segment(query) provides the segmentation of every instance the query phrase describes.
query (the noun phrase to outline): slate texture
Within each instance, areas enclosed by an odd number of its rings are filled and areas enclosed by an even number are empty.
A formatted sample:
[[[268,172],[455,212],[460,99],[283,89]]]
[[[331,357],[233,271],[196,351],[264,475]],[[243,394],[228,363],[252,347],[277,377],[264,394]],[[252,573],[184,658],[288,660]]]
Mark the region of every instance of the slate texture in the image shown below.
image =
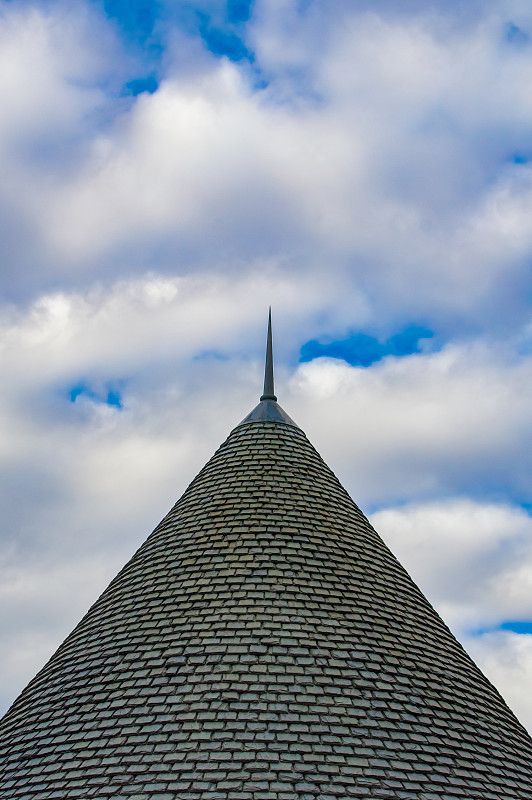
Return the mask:
[[[0,726],[0,799],[7,800],[122,798],[129,800],[343,800],[349,798],[420,800],[530,800],[532,796],[532,740],[404,571],[303,434],[286,415],[258,414],[236,427],[180,499],[5,716]]]

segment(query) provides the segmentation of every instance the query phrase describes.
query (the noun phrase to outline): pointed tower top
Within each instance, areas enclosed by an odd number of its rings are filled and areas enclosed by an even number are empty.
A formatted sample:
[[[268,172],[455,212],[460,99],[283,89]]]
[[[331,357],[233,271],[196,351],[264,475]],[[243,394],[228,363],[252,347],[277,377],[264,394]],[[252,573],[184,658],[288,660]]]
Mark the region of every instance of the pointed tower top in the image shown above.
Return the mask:
[[[271,311],[271,305],[269,309],[268,323],[267,342],[265,368],[264,389],[263,394],[260,398],[260,401],[269,400],[278,401],[274,391],[273,353],[272,342]]]
[[[245,418],[239,425],[250,423],[268,421],[284,422],[297,428],[298,426],[278,404],[274,389],[273,356],[271,319],[271,305],[269,311],[266,356],[265,368],[264,389],[259,403]]]

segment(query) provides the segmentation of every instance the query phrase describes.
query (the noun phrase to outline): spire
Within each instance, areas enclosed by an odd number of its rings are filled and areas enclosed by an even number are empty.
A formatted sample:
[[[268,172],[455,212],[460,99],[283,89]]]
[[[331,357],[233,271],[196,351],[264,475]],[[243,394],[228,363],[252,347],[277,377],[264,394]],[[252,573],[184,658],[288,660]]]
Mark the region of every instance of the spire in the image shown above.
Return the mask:
[[[273,355],[272,338],[271,315],[271,305],[269,310],[264,385],[264,389],[259,403],[243,420],[240,425],[251,423],[268,421],[283,422],[298,428],[297,425],[282,408],[278,405],[276,396],[274,392]]]
[[[271,305],[269,309],[267,341],[265,369],[264,388],[263,394],[260,398],[260,401],[269,400],[278,401],[274,391],[273,355],[272,340],[271,315]]]

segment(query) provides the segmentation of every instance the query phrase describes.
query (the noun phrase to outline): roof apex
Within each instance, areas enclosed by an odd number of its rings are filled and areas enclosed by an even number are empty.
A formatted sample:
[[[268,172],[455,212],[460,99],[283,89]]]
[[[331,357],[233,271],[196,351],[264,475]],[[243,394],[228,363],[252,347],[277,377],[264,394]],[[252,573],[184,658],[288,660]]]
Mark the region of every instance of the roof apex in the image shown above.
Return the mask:
[[[275,400],[267,399],[262,399],[259,403],[238,425],[257,422],[281,422],[299,428],[299,427]]]

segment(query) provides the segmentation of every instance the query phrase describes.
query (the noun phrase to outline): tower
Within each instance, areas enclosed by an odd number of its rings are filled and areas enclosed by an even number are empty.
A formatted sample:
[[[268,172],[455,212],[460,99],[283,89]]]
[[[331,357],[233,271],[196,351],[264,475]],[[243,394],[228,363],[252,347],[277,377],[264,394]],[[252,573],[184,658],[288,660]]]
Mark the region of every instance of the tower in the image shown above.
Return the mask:
[[[274,393],[271,320],[269,324],[264,391],[259,403],[232,432],[181,497],[6,714],[0,726],[0,800],[45,800],[53,798],[129,798],[133,800],[342,800],[355,797],[428,800],[532,800],[532,740],[402,568],[302,432],[278,404]]]

